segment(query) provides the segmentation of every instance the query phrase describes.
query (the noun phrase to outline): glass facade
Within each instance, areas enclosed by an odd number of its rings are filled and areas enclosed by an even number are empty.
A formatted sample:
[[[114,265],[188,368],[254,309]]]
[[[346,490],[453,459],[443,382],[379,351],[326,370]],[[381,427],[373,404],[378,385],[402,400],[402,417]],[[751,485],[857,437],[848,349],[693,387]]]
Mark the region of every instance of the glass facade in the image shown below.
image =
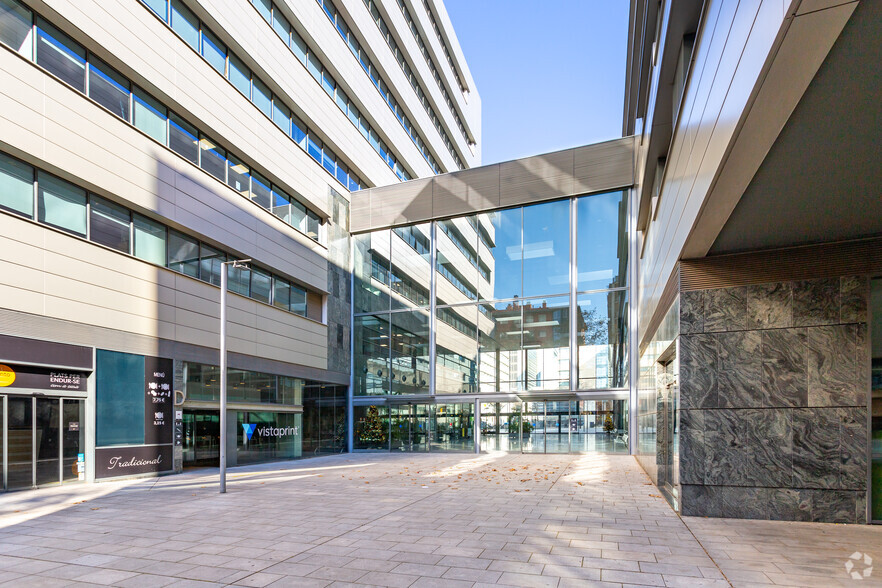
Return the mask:
[[[618,191],[562,200],[356,235],[354,239],[355,396],[430,394],[510,393],[544,391],[581,391],[626,389],[628,385],[628,248],[626,192]],[[434,382],[430,376],[432,354],[431,334],[434,330]]]

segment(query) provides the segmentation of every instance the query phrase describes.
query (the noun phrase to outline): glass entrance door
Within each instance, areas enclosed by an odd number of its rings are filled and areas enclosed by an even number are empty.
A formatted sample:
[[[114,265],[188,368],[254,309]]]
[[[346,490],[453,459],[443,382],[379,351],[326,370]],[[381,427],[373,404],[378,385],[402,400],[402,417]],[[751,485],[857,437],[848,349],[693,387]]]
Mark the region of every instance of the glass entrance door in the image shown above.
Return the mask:
[[[6,445],[4,490],[15,490],[79,480],[78,457],[84,445],[83,413],[84,401],[80,399],[22,396],[0,396],[0,406],[5,406],[6,428],[1,431]]]

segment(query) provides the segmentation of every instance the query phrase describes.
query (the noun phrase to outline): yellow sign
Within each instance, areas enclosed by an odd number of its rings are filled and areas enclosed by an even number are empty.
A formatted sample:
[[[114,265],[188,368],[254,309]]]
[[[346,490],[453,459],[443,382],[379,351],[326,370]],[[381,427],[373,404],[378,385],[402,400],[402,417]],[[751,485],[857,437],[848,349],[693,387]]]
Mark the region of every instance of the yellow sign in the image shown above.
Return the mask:
[[[16,375],[14,371],[9,367],[0,363],[0,387],[6,387],[11,385],[15,380]]]

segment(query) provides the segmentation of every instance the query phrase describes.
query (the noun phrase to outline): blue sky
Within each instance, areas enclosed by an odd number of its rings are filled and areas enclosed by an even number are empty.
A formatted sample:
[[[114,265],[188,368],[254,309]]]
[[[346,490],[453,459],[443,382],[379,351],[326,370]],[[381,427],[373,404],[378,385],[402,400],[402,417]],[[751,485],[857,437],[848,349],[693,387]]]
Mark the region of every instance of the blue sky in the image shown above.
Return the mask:
[[[483,165],[595,142],[621,136],[629,0],[444,0],[482,100]]]

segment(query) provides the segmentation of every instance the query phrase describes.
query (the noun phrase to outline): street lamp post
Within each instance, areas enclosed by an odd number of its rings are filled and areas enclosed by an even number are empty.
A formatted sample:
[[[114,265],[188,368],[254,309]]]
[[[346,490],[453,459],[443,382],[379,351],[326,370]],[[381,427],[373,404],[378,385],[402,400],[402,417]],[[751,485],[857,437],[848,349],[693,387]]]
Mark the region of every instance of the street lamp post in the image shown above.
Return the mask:
[[[220,315],[220,420],[220,456],[219,460],[220,472],[220,493],[226,493],[226,480],[227,406],[227,361],[226,338],[226,304],[227,296],[228,264],[234,268],[246,268],[251,259],[233,260],[222,263],[221,280]]]

